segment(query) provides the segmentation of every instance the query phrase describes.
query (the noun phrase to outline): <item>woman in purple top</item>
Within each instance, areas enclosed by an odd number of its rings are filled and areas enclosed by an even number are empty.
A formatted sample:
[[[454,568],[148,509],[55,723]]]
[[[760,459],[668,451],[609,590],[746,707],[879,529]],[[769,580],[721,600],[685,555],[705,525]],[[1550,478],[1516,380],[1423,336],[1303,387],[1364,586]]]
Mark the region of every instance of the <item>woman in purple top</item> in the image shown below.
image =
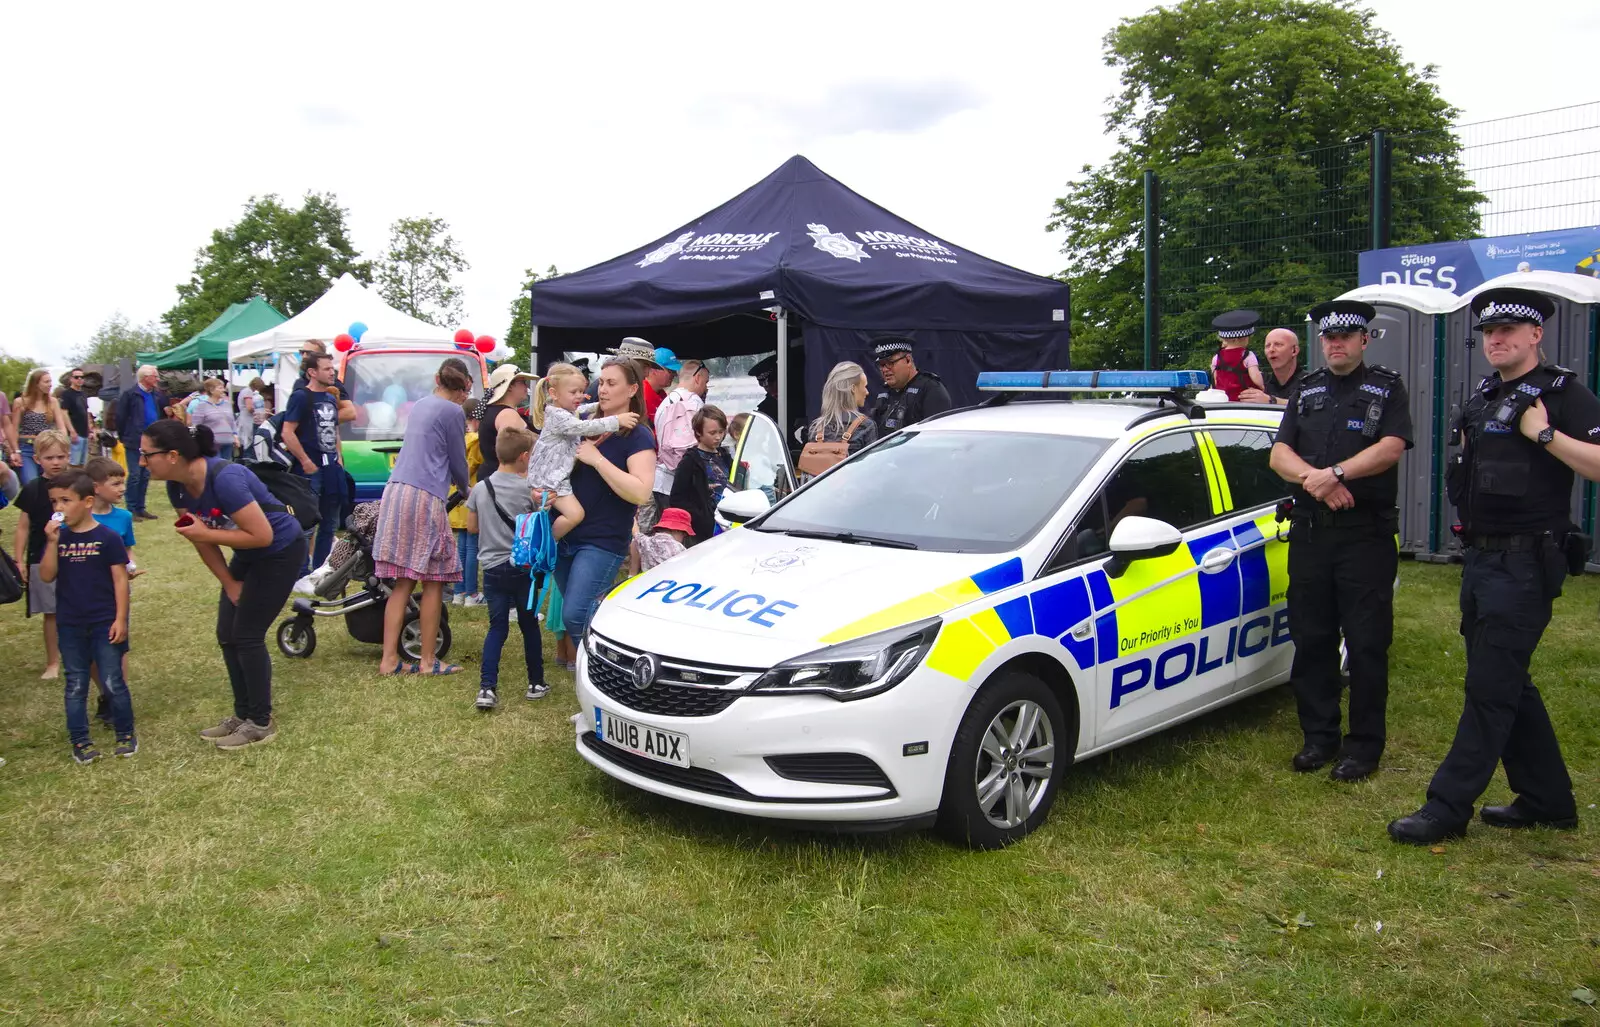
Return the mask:
[[[454,536],[449,524],[445,501],[452,482],[464,494],[470,491],[465,448],[466,421],[461,405],[471,388],[471,380],[464,361],[448,357],[437,372],[435,392],[416,403],[410,413],[405,437],[383,494],[374,538],[373,557],[378,577],[395,579],[385,610],[383,654],[380,663],[380,674],[457,674],[462,667],[441,662],[435,655],[445,582],[460,582],[462,575]],[[398,644],[411,594],[419,580],[423,586],[420,608],[421,658],[417,665],[401,661]]]
[[[191,427],[204,425],[211,429],[219,458],[231,461],[235,456],[236,425],[231,406],[228,401],[225,382],[217,378],[207,378],[203,384],[203,391],[190,401],[187,410]]]

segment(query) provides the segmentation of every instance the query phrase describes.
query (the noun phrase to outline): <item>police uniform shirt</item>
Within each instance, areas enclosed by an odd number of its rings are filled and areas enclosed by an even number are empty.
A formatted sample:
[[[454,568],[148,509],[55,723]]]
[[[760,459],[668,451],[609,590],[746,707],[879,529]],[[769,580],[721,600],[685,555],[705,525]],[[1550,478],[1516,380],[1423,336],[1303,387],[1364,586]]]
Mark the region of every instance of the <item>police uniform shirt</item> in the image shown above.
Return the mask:
[[[1264,392],[1271,398],[1275,400],[1287,400],[1298,390],[1304,377],[1304,372],[1297,366],[1288,380],[1280,385],[1276,373],[1270,367],[1264,368]]]
[[[1517,416],[1508,426],[1492,420],[1501,401],[1528,377],[1537,376],[1544,380],[1560,372],[1548,365],[1510,382],[1501,383],[1469,400],[1465,416],[1471,435],[1474,469],[1464,518],[1468,531],[1484,534],[1511,534],[1569,530],[1574,471],[1536,442],[1522,436]],[[1600,401],[1593,392],[1570,378],[1562,389],[1544,391],[1541,396],[1551,428],[1584,443],[1600,443]]]
[[[1413,428],[1407,391],[1400,376],[1376,371],[1364,363],[1342,378],[1323,367],[1302,377],[1297,398],[1287,405],[1275,441],[1286,444],[1315,468],[1327,468],[1353,457],[1386,436],[1400,438],[1409,450],[1413,445]],[[1397,464],[1379,474],[1344,482],[1355,501],[1355,510],[1392,510],[1397,504],[1399,472]],[[1365,428],[1374,403],[1382,400],[1374,434],[1368,435]],[[1296,483],[1291,489],[1298,503],[1319,505]]]
[[[952,402],[942,381],[929,371],[919,371],[902,390],[881,389],[876,395],[872,416],[881,433],[886,434],[950,409]]]

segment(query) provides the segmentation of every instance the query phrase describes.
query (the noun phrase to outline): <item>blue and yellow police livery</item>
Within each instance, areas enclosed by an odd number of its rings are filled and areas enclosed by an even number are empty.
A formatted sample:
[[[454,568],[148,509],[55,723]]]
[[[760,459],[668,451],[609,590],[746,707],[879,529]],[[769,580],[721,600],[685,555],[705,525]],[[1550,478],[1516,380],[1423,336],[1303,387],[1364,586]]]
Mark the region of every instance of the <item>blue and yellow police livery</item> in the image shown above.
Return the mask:
[[[657,794],[748,815],[867,828],[930,824],[977,848],[1007,844],[1042,823],[1070,764],[1287,680],[1292,653],[1286,615],[1286,551],[1274,510],[1287,489],[1267,465],[1280,407],[1196,403],[1183,390],[1205,386],[1204,372],[1027,372],[982,377],[990,401],[892,434],[781,499],[767,512],[618,587],[600,607],[578,659],[576,728],[578,753],[607,774]]]

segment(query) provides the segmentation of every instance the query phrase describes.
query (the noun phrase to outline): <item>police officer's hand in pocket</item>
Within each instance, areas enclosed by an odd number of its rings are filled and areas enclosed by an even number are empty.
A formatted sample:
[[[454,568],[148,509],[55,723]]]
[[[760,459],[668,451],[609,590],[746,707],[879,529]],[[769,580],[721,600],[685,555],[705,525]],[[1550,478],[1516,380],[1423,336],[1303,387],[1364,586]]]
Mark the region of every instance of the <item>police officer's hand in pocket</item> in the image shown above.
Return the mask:
[[[1531,441],[1537,441],[1538,434],[1549,426],[1548,412],[1545,408],[1541,399],[1536,398],[1533,402],[1524,412],[1519,421],[1519,430],[1521,434]]]

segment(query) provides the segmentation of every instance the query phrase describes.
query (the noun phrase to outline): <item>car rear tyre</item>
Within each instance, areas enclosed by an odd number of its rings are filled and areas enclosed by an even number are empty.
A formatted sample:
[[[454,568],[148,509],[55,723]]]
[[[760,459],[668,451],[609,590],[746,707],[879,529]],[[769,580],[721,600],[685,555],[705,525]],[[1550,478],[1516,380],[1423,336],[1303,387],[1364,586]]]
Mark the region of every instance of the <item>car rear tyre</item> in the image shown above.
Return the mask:
[[[314,653],[316,646],[316,636],[314,627],[308,618],[292,617],[281,622],[277,631],[277,643],[281,652],[287,657],[301,659],[308,658]]]
[[[1068,737],[1066,719],[1055,693],[1039,679],[1025,673],[1009,672],[990,680],[972,701],[955,736],[948,762],[938,824],[939,831],[950,840],[979,850],[1004,847],[1026,836],[1046,820],[1072,756],[1073,741]]]

